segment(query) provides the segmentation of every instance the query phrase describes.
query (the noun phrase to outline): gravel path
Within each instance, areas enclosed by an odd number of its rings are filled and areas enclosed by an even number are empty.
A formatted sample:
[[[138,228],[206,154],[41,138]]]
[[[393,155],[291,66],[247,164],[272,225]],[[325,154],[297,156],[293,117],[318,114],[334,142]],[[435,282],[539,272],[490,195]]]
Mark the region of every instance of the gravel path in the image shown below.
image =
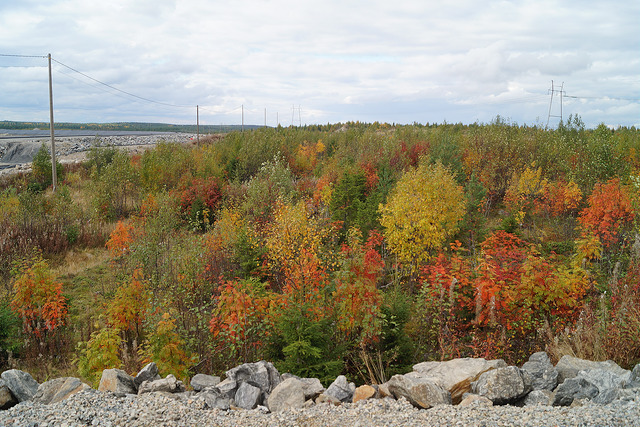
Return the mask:
[[[520,408],[509,406],[440,406],[427,410],[417,410],[404,400],[397,401],[390,399],[361,401],[356,404],[344,404],[338,407],[323,403],[306,409],[293,410],[272,414],[261,408],[250,411],[238,410],[224,411],[206,409],[206,404],[198,398],[178,398],[156,393],[133,396],[118,397],[111,393],[87,390],[77,393],[66,400],[52,405],[44,405],[26,402],[5,411],[0,411],[0,426],[47,427],[102,426],[108,427],[123,426],[140,427],[144,426],[199,427],[219,426],[274,427],[315,427],[424,426],[440,427],[449,426],[463,427],[524,426],[530,427],[543,426],[595,426],[611,426],[640,427],[640,400],[620,401],[604,406],[593,404],[572,408],[540,406]]]

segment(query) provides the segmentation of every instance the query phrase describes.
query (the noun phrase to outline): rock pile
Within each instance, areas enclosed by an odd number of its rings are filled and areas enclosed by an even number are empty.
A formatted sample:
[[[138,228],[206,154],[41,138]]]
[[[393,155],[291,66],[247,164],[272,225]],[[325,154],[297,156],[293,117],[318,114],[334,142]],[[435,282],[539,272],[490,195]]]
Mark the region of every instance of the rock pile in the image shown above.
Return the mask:
[[[119,369],[108,369],[103,372],[98,391],[129,399],[147,394],[162,395],[185,402],[196,403],[204,409],[226,411],[231,409],[256,410],[267,413],[309,409],[320,403],[339,405],[375,399],[392,399],[405,400],[418,409],[456,405],[461,406],[485,407],[494,405],[531,406],[579,406],[587,403],[604,405],[616,402],[629,402],[640,401],[640,363],[631,371],[623,369],[612,361],[596,362],[565,356],[554,367],[546,353],[534,353],[522,367],[508,366],[504,361],[466,358],[440,362],[426,362],[415,365],[410,373],[393,376],[386,384],[356,386],[340,375],[326,390],[317,378],[302,378],[286,373],[281,375],[271,363],[264,361],[244,364],[227,371],[225,379],[203,374],[194,375],[190,383],[190,390],[172,375],[161,378],[155,363],[148,364],[134,377]],[[76,378],[60,378],[38,384],[28,373],[16,370],[2,372],[0,383],[0,408],[7,409],[25,402],[52,405],[91,388]]]

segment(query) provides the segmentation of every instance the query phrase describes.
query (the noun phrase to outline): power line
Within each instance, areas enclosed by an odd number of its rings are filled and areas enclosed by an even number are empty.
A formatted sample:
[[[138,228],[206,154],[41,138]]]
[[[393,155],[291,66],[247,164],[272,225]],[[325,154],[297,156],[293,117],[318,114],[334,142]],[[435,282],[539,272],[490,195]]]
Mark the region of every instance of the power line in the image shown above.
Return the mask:
[[[142,97],[126,91],[120,89],[101,81],[92,77],[61,62],[57,60],[52,58],[53,61],[62,66],[83,76],[104,86],[117,91],[125,94],[132,97],[137,98],[144,101],[156,104],[180,108],[193,108],[193,105],[180,105],[162,102],[152,100],[148,98]]]
[[[0,53],[0,56],[5,57],[11,57],[30,58],[47,58],[47,56],[39,55],[30,55],[10,54],[4,54]]]

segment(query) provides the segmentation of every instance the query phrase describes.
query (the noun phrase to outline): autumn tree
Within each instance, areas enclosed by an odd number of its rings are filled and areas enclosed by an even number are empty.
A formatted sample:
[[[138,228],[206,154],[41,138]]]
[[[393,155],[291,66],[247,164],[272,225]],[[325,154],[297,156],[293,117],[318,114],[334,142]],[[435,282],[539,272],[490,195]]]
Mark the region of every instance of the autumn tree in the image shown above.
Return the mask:
[[[401,261],[413,265],[427,261],[457,229],[458,224],[465,212],[465,201],[462,188],[458,185],[450,171],[439,162],[432,165],[423,162],[415,169],[410,169],[405,172],[392,191],[386,204],[380,206],[381,217],[380,221],[384,228],[384,235],[389,246],[398,256]]]
[[[13,288],[14,295],[10,305],[12,310],[22,319],[24,331],[42,344],[46,341],[47,337],[53,334],[65,324],[67,316],[67,301],[62,292],[62,283],[56,281],[45,260],[40,257],[23,261],[15,270],[16,278]]]
[[[596,184],[592,193],[588,199],[588,206],[580,212],[578,220],[587,232],[591,232],[600,238],[605,248],[610,246],[618,241],[622,230],[624,226],[631,223],[635,216],[633,211],[628,188],[622,185],[618,177],[603,183]]]

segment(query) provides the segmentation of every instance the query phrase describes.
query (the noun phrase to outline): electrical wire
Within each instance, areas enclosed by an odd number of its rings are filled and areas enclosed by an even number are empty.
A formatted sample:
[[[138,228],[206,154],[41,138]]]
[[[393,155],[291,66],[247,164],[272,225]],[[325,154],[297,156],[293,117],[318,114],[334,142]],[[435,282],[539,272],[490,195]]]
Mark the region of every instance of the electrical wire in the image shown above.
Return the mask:
[[[52,57],[52,61],[53,61],[62,66],[104,86],[122,93],[135,98],[148,102],[156,104],[161,105],[179,108],[193,108],[195,105],[181,105],[168,103],[152,100],[148,98],[142,97],[126,91],[120,89],[101,81],[90,76],[61,62],[53,58]]]

